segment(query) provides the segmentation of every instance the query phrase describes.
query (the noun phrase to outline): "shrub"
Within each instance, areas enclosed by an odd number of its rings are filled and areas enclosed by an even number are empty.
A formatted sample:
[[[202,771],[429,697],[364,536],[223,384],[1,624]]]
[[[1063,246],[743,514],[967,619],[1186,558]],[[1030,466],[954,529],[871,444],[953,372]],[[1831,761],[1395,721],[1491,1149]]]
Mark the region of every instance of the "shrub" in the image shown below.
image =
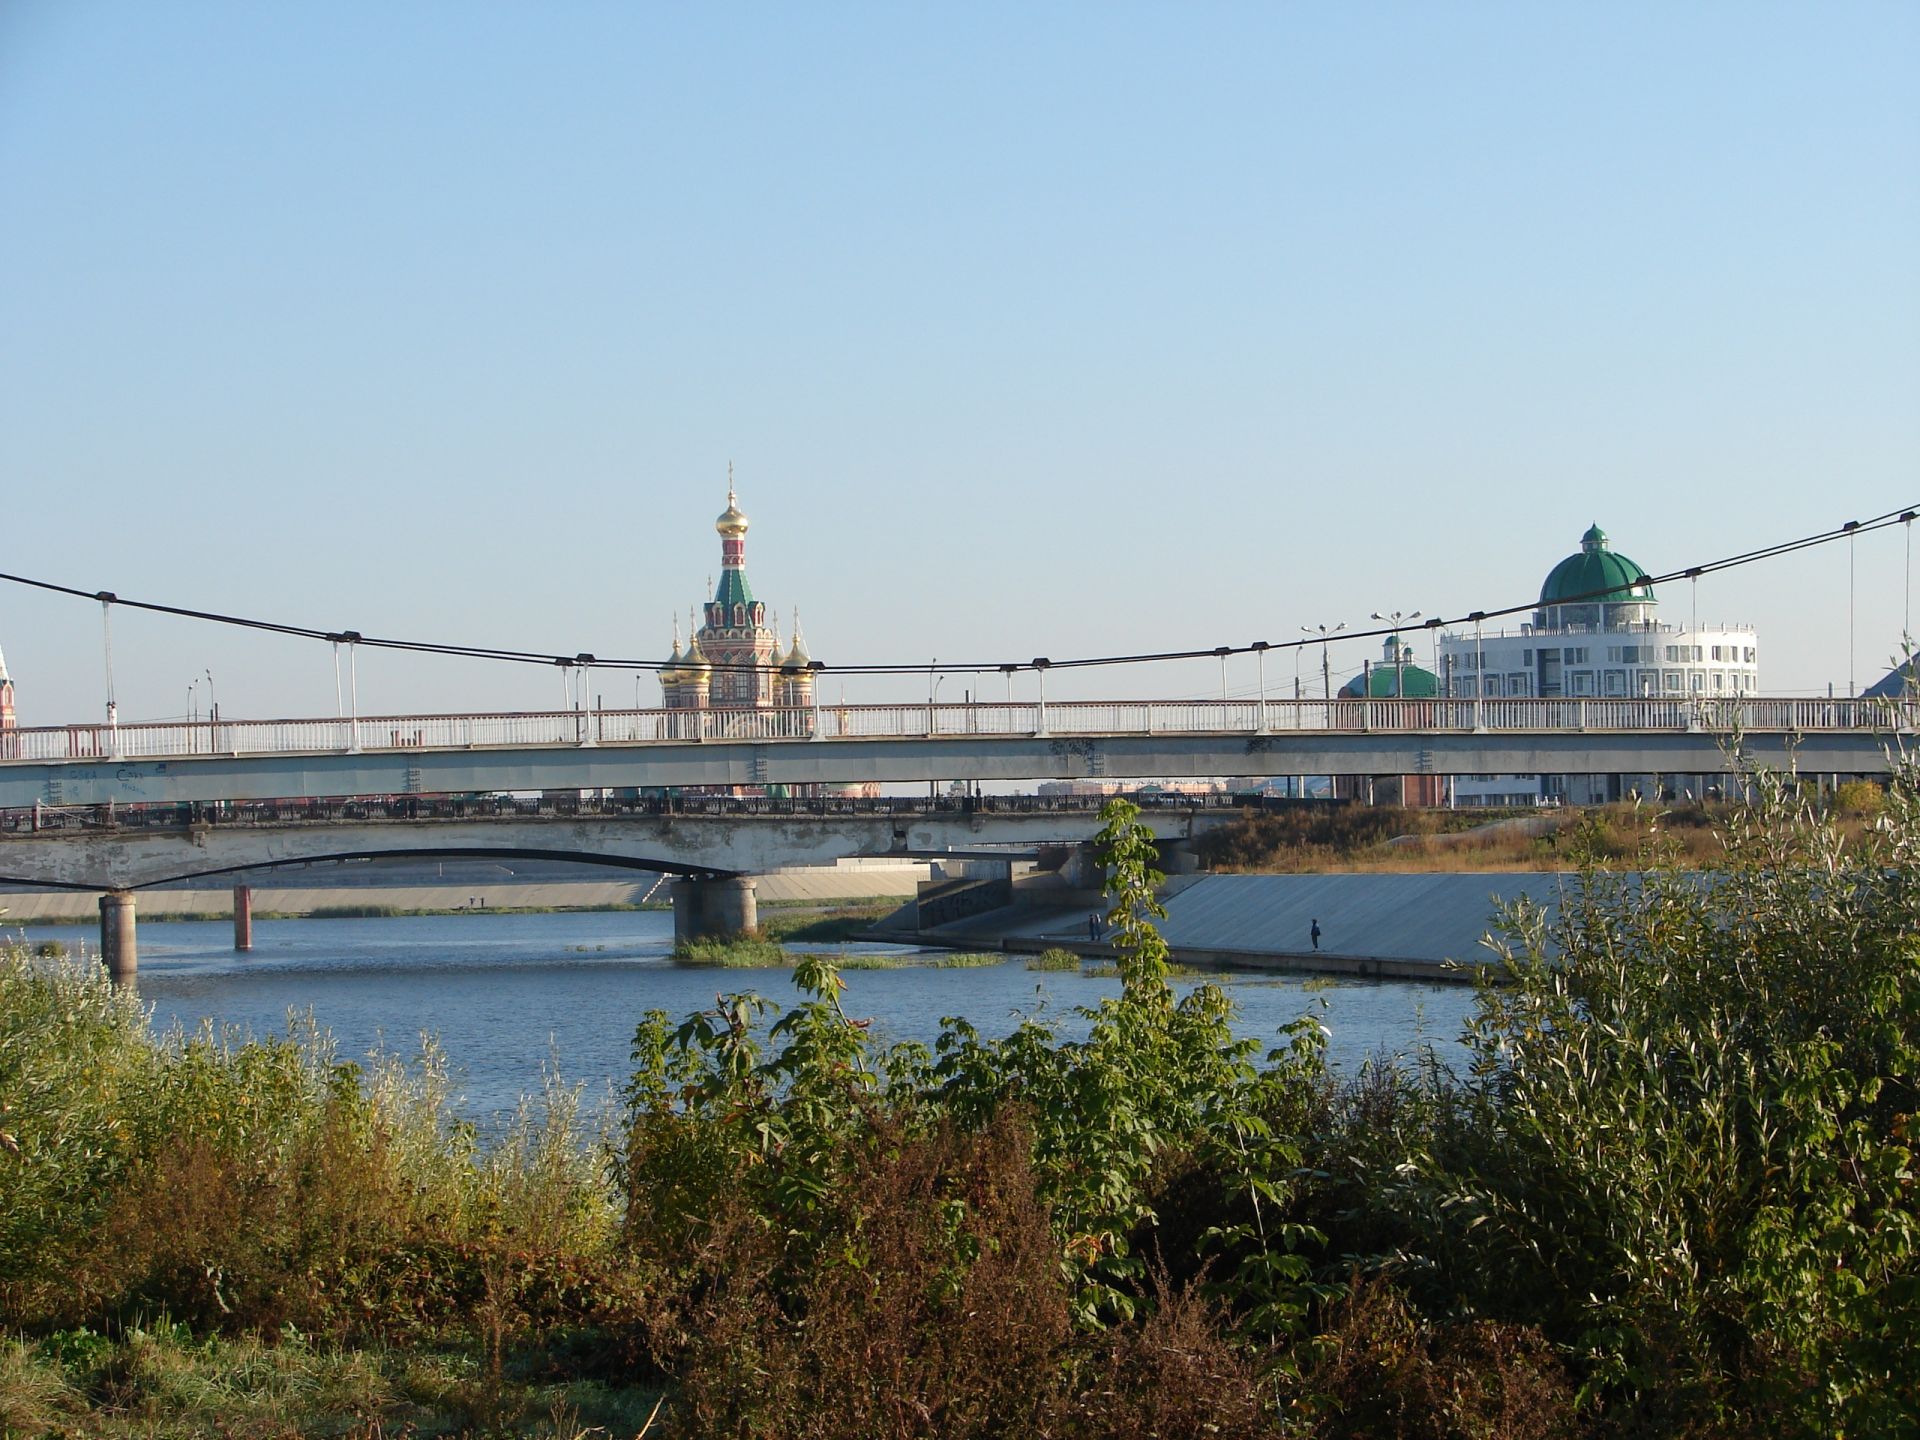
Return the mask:
[[[1536,911],[1513,911],[1502,984],[1484,987],[1467,1040],[1475,1058],[1465,1141],[1438,1168],[1448,1225],[1434,1239],[1461,1245],[1454,1281],[1489,1314],[1534,1321],[1578,1353],[1594,1392],[1671,1430],[1756,1413],[1805,1433],[1883,1433],[1891,1416],[1912,1413],[1911,1376],[1920,1373],[1920,1206],[1912,1183],[1910,1137],[1920,1065],[1920,818],[1909,773],[1888,797],[1888,824],[1851,845],[1778,776],[1761,774],[1755,805],[1732,815],[1726,874],[1709,880],[1655,871],[1641,885],[1589,873],[1550,934]]]
[[[1082,960],[1080,956],[1064,948],[1052,947],[1026,960],[1026,969],[1033,971],[1077,971],[1081,968]]]

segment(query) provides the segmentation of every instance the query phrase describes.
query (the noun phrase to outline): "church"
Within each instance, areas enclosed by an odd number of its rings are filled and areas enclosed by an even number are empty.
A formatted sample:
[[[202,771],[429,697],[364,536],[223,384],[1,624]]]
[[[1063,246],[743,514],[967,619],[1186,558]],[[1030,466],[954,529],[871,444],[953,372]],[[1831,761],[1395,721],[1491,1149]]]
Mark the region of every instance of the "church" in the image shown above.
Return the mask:
[[[776,624],[770,624],[766,605],[755,597],[745,569],[744,548],[749,519],[738,507],[730,466],[727,505],[714,524],[721,538],[722,577],[703,606],[696,609],[689,639],[683,651],[676,620],[671,656],[659,673],[665,708],[732,710],[811,708],[814,702],[814,672],[795,613],[791,642],[783,651]]]

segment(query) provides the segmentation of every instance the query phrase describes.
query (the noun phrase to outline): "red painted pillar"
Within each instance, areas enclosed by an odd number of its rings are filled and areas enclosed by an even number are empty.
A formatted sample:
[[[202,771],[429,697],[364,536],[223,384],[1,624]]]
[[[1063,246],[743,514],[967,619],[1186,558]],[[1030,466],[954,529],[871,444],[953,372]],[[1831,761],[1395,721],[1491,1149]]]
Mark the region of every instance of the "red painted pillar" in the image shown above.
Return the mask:
[[[243,884],[234,886],[233,895],[234,948],[238,953],[252,950],[252,897],[250,887]]]

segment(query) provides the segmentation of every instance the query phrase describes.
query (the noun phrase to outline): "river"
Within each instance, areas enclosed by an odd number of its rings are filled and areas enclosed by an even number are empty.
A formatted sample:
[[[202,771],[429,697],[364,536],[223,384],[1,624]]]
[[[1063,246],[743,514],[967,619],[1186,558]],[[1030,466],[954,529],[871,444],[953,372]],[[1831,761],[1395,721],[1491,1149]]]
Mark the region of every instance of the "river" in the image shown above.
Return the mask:
[[[625,1083],[634,1028],[644,1011],[660,1008],[676,1018],[714,1003],[717,993],[754,990],[785,1004],[795,995],[784,971],[682,967],[671,962],[672,916],[664,911],[257,920],[251,954],[235,954],[226,922],[152,922],[139,925],[139,989],[158,1029],[224,1024],[254,1035],[286,1032],[289,1013],[307,1012],[335,1037],[343,1058],[361,1058],[376,1050],[416,1055],[422,1033],[437,1036],[454,1073],[457,1111],[488,1129],[540,1086],[546,1067],[587,1088],[590,1103],[601,1104]],[[1071,1011],[1119,992],[1118,981],[1070,972],[1034,972],[1016,955],[991,966],[944,968],[913,962],[896,969],[848,970],[844,1005],[880,1038],[934,1041],[944,1016],[963,1016],[987,1036],[1005,1035],[1026,1014],[1059,1016],[1064,1033],[1085,1032]],[[1236,1002],[1238,1033],[1265,1040],[1308,1009],[1320,1006],[1334,1064],[1350,1070],[1370,1055],[1432,1044],[1445,1059],[1460,1058],[1457,1038],[1473,1003],[1469,987],[1230,973],[1212,976]],[[74,949],[95,943],[90,926],[27,926],[27,941],[56,940]],[[860,944],[790,948],[885,954],[927,963],[940,953]]]

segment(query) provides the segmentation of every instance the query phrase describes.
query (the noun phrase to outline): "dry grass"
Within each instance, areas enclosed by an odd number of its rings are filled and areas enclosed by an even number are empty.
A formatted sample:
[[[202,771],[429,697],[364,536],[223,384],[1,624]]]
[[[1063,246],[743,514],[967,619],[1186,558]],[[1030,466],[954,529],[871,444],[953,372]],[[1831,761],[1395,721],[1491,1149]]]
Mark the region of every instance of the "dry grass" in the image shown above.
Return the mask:
[[[1626,804],[1527,815],[1354,806],[1333,810],[1250,813],[1197,842],[1202,860],[1214,871],[1226,873],[1423,873],[1569,871],[1591,864],[1604,868],[1639,868],[1664,857],[1686,867],[1712,867],[1725,856],[1719,830],[1725,807],[1692,805],[1662,809]]]

